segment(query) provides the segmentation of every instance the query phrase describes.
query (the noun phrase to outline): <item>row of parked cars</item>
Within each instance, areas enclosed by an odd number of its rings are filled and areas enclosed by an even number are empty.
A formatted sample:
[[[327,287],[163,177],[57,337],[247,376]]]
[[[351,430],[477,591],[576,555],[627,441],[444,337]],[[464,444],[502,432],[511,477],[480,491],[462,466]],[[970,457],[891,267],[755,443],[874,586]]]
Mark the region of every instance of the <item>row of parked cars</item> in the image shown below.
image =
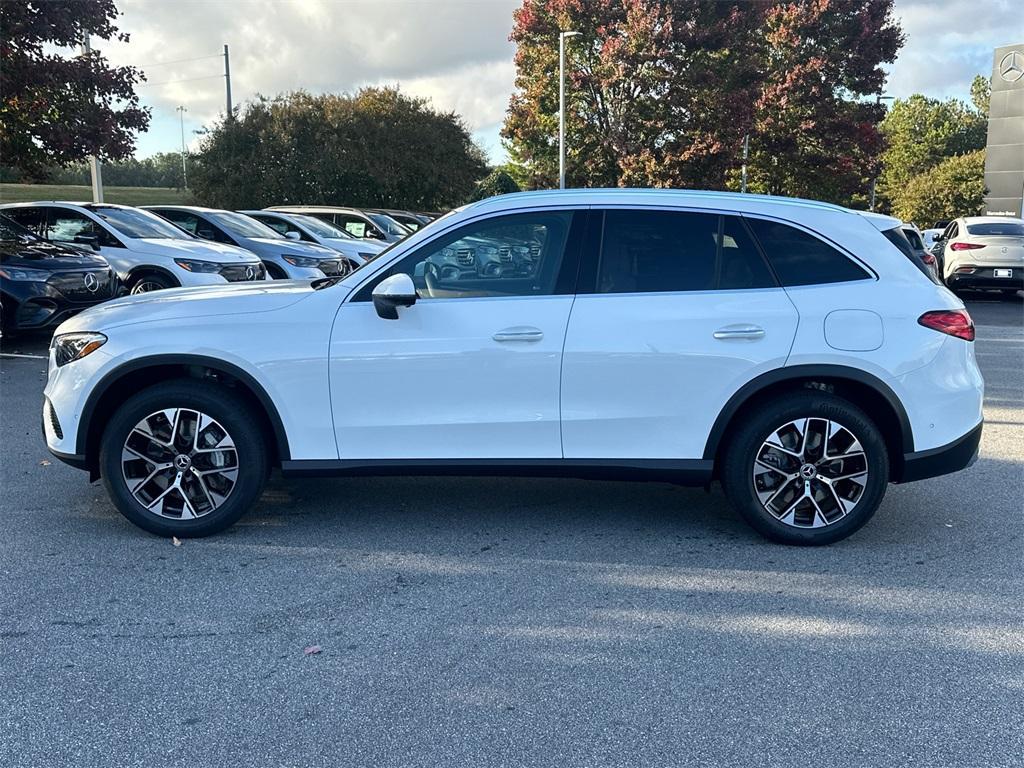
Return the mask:
[[[439,215],[391,210],[369,210],[324,206],[281,206],[263,210],[228,211],[194,206],[165,205],[134,207],[120,205],[58,202],[37,202],[0,205],[0,312],[5,332],[53,327],[80,310],[124,292],[138,294],[161,289],[272,279],[312,279],[343,276]]]
[[[916,261],[937,281],[954,290],[965,289],[997,289],[1011,295],[1024,288],[1024,221],[1018,218],[999,216],[973,216],[939,221],[932,227],[922,231],[912,224],[905,224],[902,229]]]

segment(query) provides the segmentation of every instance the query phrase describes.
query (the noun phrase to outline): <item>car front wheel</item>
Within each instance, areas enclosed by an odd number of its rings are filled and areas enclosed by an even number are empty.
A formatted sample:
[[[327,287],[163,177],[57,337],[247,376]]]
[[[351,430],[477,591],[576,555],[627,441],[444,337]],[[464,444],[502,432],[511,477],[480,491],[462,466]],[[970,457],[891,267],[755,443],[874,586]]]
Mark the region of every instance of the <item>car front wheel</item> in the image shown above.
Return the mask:
[[[884,496],[889,476],[889,461],[884,439],[874,422],[853,403],[825,392],[809,391],[786,395],[754,412],[732,436],[726,450],[721,480],[728,498],[749,524],[766,537],[779,542],[800,545],[820,545],[834,543],[854,533],[872,517]]]
[[[270,465],[265,438],[248,404],[225,386],[194,380],[184,379],[157,384],[127,399],[110,420],[101,442],[100,467],[104,484],[117,509],[133,523],[160,536],[197,537],[218,533],[235,523],[259,498]]]

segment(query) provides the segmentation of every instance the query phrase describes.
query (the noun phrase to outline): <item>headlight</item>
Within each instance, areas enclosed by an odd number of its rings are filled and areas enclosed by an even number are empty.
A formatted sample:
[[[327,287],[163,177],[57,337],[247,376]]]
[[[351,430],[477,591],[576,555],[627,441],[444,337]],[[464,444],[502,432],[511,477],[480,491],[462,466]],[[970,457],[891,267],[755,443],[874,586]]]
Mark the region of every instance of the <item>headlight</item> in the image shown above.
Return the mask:
[[[54,352],[56,365],[61,366],[82,358],[90,354],[101,347],[107,340],[106,336],[100,333],[88,332],[78,332],[62,334],[54,337],[50,347]]]
[[[313,268],[318,266],[321,260],[322,259],[291,255],[282,255],[282,258],[288,263],[296,267],[309,268]]]
[[[0,269],[0,276],[13,281],[45,282],[52,274],[48,271],[32,269],[6,267]]]
[[[224,265],[217,263],[198,260],[184,259],[175,259],[175,263],[181,268],[194,273],[219,273]]]
[[[487,245],[477,248],[477,252],[483,256],[488,257],[496,257],[498,254],[498,248],[491,246],[485,246]]]

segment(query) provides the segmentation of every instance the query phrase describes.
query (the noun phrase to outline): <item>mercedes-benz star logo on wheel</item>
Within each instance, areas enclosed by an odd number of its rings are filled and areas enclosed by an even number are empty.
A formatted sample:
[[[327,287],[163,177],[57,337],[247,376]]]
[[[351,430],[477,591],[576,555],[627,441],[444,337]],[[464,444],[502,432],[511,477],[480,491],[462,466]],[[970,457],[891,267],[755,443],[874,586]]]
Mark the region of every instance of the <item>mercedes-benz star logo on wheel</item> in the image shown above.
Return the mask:
[[[89,273],[88,272],[84,277],[84,283],[85,287],[89,292],[94,293],[99,289],[99,282],[95,274]]]
[[[245,271],[245,275],[247,280],[255,280],[257,275],[256,269],[252,266],[247,266]]]
[[[1007,82],[1013,83],[1021,79],[1024,74],[1024,53],[1017,51],[1009,51],[1002,59],[999,64],[998,70],[1001,78]]]

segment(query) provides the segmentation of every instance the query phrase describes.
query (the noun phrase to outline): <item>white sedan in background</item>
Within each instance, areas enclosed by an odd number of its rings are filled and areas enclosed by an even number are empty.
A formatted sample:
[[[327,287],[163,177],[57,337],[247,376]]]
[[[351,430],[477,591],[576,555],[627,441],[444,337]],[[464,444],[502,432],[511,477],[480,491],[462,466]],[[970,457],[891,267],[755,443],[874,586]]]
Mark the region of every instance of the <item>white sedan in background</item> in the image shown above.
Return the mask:
[[[195,237],[151,212],[128,206],[108,204],[56,202],[36,202],[1,205],[0,211],[47,241],[88,246],[105,258],[132,295],[167,288],[209,285],[222,285],[228,282],[264,280],[267,274],[261,260],[249,251],[230,245],[205,241]]]
[[[261,210],[244,210],[239,212],[257,220],[288,238],[322,245],[344,255],[358,265],[362,265],[373,258],[386,248],[386,244],[374,242],[355,237],[339,227],[310,215]]]

